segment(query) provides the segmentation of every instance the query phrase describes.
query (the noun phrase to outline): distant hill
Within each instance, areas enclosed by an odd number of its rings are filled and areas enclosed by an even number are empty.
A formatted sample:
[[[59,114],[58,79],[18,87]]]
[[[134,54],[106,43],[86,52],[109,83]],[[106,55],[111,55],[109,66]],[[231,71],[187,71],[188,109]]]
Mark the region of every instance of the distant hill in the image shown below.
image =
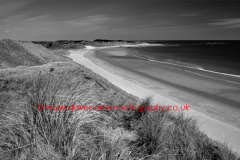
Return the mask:
[[[15,40],[5,39],[0,41],[0,68],[4,68],[20,66],[31,66],[45,64],[49,62],[62,61],[67,61],[71,60],[66,57],[59,55],[58,55],[42,46],[43,45],[34,44],[31,42],[24,42]]]
[[[58,41],[34,41],[31,43],[38,44],[39,44],[49,49],[55,50],[58,49],[81,49],[85,48],[83,43],[81,42],[83,41],[79,41],[65,40],[60,40]]]
[[[85,48],[85,45],[88,45],[98,47],[110,46],[123,45],[129,45],[133,44],[146,43],[143,41],[134,41],[116,40],[109,40],[101,39],[97,39],[92,41],[88,40],[77,40],[79,41],[73,40],[67,40],[49,41],[32,41],[32,43],[37,44],[39,44],[49,49],[53,50],[64,49],[64,50],[71,49],[81,49]]]

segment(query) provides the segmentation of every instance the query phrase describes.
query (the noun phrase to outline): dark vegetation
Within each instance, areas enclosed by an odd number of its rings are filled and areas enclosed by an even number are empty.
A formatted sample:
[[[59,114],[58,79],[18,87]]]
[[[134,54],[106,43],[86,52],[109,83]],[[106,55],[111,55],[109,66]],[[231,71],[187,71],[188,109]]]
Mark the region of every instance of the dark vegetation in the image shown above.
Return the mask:
[[[71,160],[82,159],[105,160],[115,160],[146,159],[163,160],[167,159],[172,160],[203,160],[207,159],[214,160],[235,160],[240,158],[228,148],[224,145],[212,140],[205,134],[199,131],[196,121],[191,117],[186,117],[184,114],[174,115],[167,111],[162,112],[112,111],[71,111],[65,110],[37,111],[37,104],[45,106],[66,106],[79,105],[83,106],[110,105],[134,105],[147,106],[151,105],[151,98],[140,100],[136,97],[127,93],[110,83],[104,78],[94,73],[90,70],[67,59],[64,59],[60,62],[48,62],[44,64],[33,66],[17,66],[13,68],[0,69],[0,159],[7,160],[22,159],[20,160],[31,159],[38,160],[43,159],[56,160]],[[28,59],[21,59],[22,63],[28,62]],[[35,45],[31,45],[33,51],[37,49]],[[20,48],[16,54],[23,54]]]
[[[88,40],[81,40],[75,41],[71,40],[67,40],[49,41],[34,41],[31,43],[39,44],[49,49],[55,50],[58,49],[81,49],[85,48],[84,45],[89,45],[97,47],[110,46],[117,45],[132,44],[136,44],[143,43],[143,41],[133,41],[115,40],[109,40],[97,39],[92,41]]]
[[[58,40],[60,41],[33,41],[33,43],[42,45],[43,46],[49,49],[54,49],[52,50],[61,49],[81,49],[85,48],[84,45],[84,43],[81,43],[81,41],[64,40],[63,40]]]

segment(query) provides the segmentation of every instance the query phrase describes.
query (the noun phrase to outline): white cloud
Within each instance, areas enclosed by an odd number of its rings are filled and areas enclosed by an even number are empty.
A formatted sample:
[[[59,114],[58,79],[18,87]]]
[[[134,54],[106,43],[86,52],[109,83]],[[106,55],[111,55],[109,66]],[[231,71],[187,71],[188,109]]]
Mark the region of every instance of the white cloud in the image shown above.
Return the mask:
[[[229,19],[223,19],[213,20],[214,22],[209,23],[209,25],[220,26],[224,27],[225,28],[240,28],[240,18],[231,18]]]
[[[26,14],[15,14],[8,16],[0,19],[0,22],[5,23],[17,22],[17,21],[21,20],[26,17]]]
[[[37,0],[0,0],[0,17],[2,17],[6,14],[10,13],[16,10],[29,4],[30,3],[32,3]]]
[[[168,13],[171,13],[169,12],[165,12],[161,13],[157,13],[147,14],[151,16],[157,15],[160,15]]]
[[[178,16],[186,17],[190,17],[199,16],[199,14],[197,13],[193,13],[195,14],[179,14]]]
[[[47,17],[51,16],[49,15],[40,15],[42,16],[38,16],[30,18],[29,18],[22,22],[29,22],[41,19]]]
[[[152,30],[159,29],[173,29],[184,28],[195,27],[207,25],[208,24],[198,24],[194,25],[189,25],[177,26],[173,26],[159,27],[155,27],[145,28],[148,29],[154,29]]]
[[[144,25],[134,26],[137,28],[144,28],[149,27],[155,25],[153,24],[146,24],[148,25]]]
[[[153,22],[155,23],[148,24],[138,25],[133,27],[140,28],[140,29],[143,28],[156,28],[158,26],[165,25],[168,23],[166,22]]]
[[[92,15],[94,16],[81,17],[83,18],[73,20],[65,21],[64,23],[68,24],[74,27],[93,27],[95,25],[100,25],[105,23],[109,20],[111,19],[104,15]]]
[[[1,27],[6,27],[11,25],[9,24],[2,24],[4,25],[0,25],[0,27],[3,26]]]
[[[108,29],[114,31],[127,30],[126,28],[110,28],[112,29]]]
[[[10,34],[12,32],[8,30],[7,30],[3,32],[5,33],[3,34]]]

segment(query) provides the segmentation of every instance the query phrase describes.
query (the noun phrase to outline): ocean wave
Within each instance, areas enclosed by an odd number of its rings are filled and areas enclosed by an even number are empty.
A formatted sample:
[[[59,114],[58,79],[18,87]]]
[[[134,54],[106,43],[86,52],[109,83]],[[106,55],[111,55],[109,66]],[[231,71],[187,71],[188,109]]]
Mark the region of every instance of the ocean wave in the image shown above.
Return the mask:
[[[200,70],[213,73],[218,74],[229,76],[231,76],[235,77],[240,78],[240,75],[231,74],[219,72],[208,70],[204,69],[200,69]]]
[[[183,67],[195,69],[203,71],[217,74],[221,74],[222,75],[235,77],[240,78],[240,75],[231,74],[219,72],[205,69],[199,66],[192,64],[182,62],[178,61],[171,60],[173,61],[171,62],[172,61],[167,62],[163,61],[159,61],[150,59],[147,59],[147,60],[160,63],[164,63],[174,65],[181,66]]]
[[[134,54],[133,55],[139,58],[154,62],[168,64],[173,65],[180,66],[188,68],[195,69],[207,72],[218,74],[222,75],[235,77],[240,78],[240,75],[238,75],[226,73],[219,72],[205,69],[203,67],[193,64],[183,62],[170,59],[168,59],[165,61],[161,61],[150,59],[145,58]]]
[[[172,46],[180,46],[180,44],[164,44],[164,46],[169,46],[167,47]]]
[[[150,61],[155,62],[168,64],[173,65],[185,67],[194,69],[203,70],[203,68],[199,66],[192,64],[178,61],[170,60],[164,61],[160,61],[149,59],[146,60]]]
[[[210,70],[207,70],[199,66],[192,64],[182,62],[178,61],[175,61],[173,60],[165,62],[166,61],[160,61],[149,59],[146,60],[155,62],[168,64],[173,65],[181,66],[183,67],[195,69],[203,71],[217,74],[221,74],[222,75],[235,77],[240,78],[240,75],[231,74],[219,72]]]
[[[224,80],[219,78],[208,76],[194,72],[186,70],[183,71],[187,72],[201,76],[210,78],[220,80],[226,81],[231,83],[240,84],[240,83],[228,80]]]
[[[178,61],[170,59],[166,59],[166,62],[168,62],[172,64],[182,65],[182,66],[186,67],[190,67],[196,69],[204,69],[202,67],[194,64],[184,62],[180,61]]]
[[[143,43],[141,44],[137,45],[139,44],[135,45],[122,45],[122,47],[127,47],[125,48],[131,47],[129,48],[138,47],[136,48],[143,47],[147,47],[160,46],[167,46],[164,44],[158,44],[150,43],[152,44],[148,43]]]

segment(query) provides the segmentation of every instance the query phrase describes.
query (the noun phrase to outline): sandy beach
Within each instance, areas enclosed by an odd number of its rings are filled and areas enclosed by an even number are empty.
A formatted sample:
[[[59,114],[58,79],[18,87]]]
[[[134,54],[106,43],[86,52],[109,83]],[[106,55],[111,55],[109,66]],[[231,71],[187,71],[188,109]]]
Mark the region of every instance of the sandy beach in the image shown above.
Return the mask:
[[[83,50],[70,50],[71,54],[70,57],[76,62],[83,65],[104,77],[105,78],[115,85],[128,92],[141,98],[152,95],[154,104],[176,106],[188,105],[190,111],[184,111],[184,113],[191,115],[198,119],[200,129],[206,133],[212,138],[225,143],[236,152],[240,153],[240,113],[237,107],[238,94],[224,92],[220,95],[215,94],[220,90],[230,90],[240,86],[237,84],[227,84],[218,80],[209,79],[205,77],[194,75],[190,73],[181,72],[177,72],[168,65],[161,65],[150,62],[147,62],[129,53],[127,49],[114,47],[110,48],[106,47],[101,49],[95,49],[90,47],[90,48]]]

